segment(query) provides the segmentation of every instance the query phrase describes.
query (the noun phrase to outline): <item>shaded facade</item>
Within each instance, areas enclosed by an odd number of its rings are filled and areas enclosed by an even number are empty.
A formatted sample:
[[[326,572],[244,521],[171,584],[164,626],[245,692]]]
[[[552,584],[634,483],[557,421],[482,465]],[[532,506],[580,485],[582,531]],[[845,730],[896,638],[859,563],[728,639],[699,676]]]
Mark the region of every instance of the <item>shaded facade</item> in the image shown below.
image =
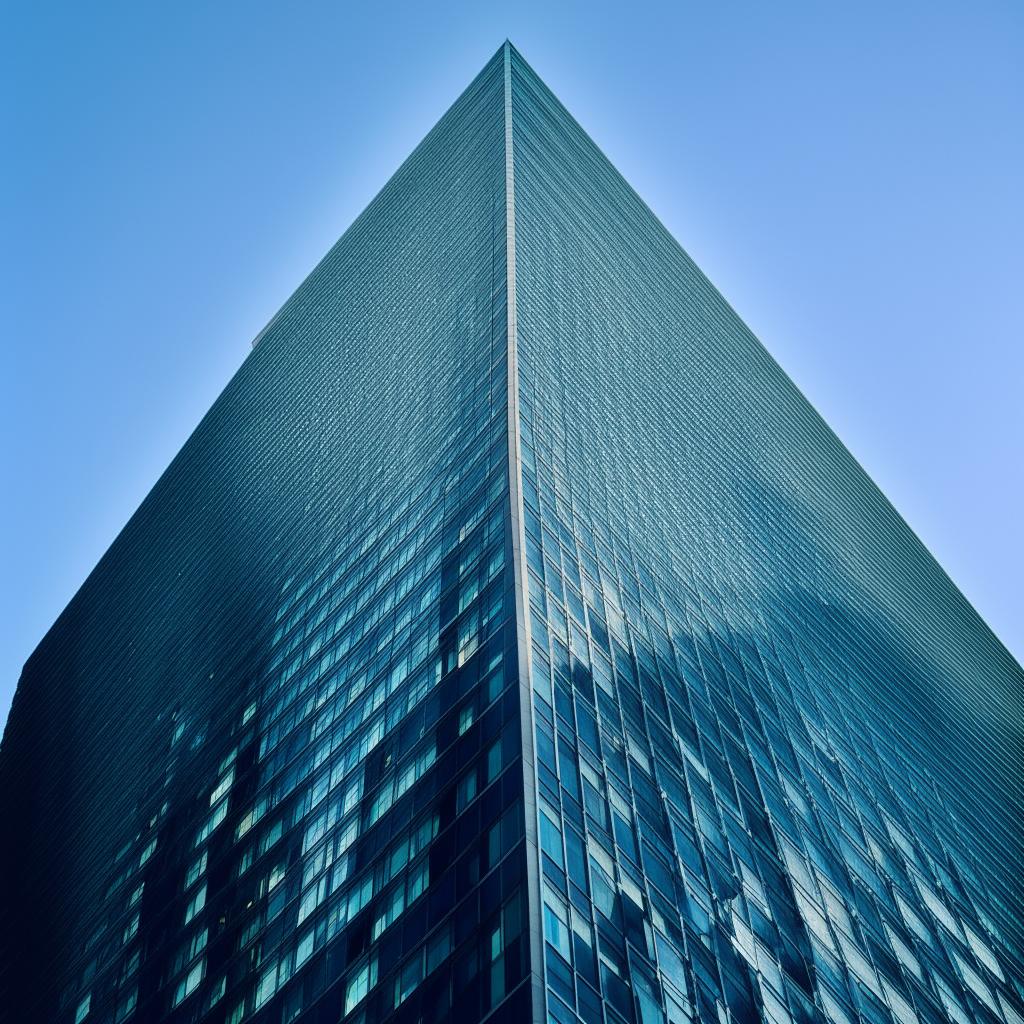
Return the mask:
[[[505,45],[262,333],[253,352],[25,667],[0,754],[4,903],[0,1019],[87,1022],[585,1021],[592,1024],[710,1021],[1024,1022],[1020,873],[1023,673],[785,375],[512,47]]]

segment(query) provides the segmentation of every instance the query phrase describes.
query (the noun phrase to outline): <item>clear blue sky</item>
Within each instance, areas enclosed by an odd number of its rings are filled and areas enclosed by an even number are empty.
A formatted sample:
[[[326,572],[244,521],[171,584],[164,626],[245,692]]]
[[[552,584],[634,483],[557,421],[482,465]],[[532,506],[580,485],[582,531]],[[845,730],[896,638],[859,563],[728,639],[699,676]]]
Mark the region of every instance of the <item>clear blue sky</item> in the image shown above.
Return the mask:
[[[21,665],[249,351],[249,342],[504,39],[511,38],[794,378],[1017,657],[1023,656],[1024,338],[1024,9],[1019,2],[577,4],[512,0],[503,4],[368,4],[362,12],[341,3],[20,4],[6,9],[0,80],[0,278],[3,352],[0,664],[0,722],[5,716]]]

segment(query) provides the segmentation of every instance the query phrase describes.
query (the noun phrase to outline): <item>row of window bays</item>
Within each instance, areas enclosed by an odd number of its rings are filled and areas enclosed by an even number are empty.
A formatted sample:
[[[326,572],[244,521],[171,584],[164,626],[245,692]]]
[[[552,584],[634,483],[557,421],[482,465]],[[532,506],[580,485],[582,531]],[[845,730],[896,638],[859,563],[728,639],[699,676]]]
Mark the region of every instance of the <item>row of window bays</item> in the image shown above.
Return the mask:
[[[444,693],[434,695],[431,705],[444,708],[451,697],[451,672],[460,668],[459,678],[467,678],[463,670],[471,660],[478,666],[482,659],[473,657],[487,642],[487,634],[500,626],[506,614],[503,577],[506,516],[500,507],[488,509],[487,497],[505,493],[493,480],[504,476],[504,448],[499,461],[491,452],[482,462],[488,473],[480,486],[479,474],[463,474],[462,479],[478,485],[465,502],[475,508],[472,517],[463,517],[455,529],[448,528],[449,536],[456,536],[457,555],[435,570],[430,584],[422,583],[409,602],[418,601],[421,614],[406,635],[433,635],[433,643],[419,649],[429,663],[427,671],[419,672],[414,651],[404,653],[406,670],[395,673],[391,661],[404,662],[395,656],[393,646],[373,663],[380,672],[364,672],[342,687],[333,681],[321,682],[318,672],[299,673],[273,709],[277,714],[275,740],[293,733],[284,744],[268,742],[269,730],[261,729],[262,761],[273,760],[273,764],[264,763],[260,774],[280,784],[279,800],[324,763],[306,798],[311,801],[338,776],[339,759],[326,763],[327,753],[309,754],[310,737],[305,731],[304,714],[293,714],[305,689],[318,693],[314,703],[319,709],[318,722],[326,722],[325,707],[345,707],[365,690],[367,697],[361,707],[374,711],[382,704],[386,706],[375,721],[385,723],[369,729],[361,737],[347,743],[344,758],[350,768],[406,716],[407,708],[393,692],[409,679],[417,681],[405,687],[413,697],[421,698],[440,676],[447,676]],[[225,813],[227,793],[240,769],[234,764],[217,782],[213,789],[214,807],[196,835],[199,845],[219,827]],[[502,678],[503,668],[477,687],[482,695],[463,700],[455,712],[456,728],[469,732],[481,701],[494,696],[495,679]],[[350,738],[352,721],[365,720],[365,711],[345,717],[331,732],[332,745],[319,744],[318,751],[335,751]],[[272,819],[269,809],[272,802],[265,792],[240,819],[238,827],[248,832],[260,818]],[[322,618],[322,604],[334,600],[337,591],[331,586],[322,589],[321,609],[309,608],[306,613]],[[359,661],[352,656],[331,674],[332,681],[344,678]],[[385,812],[379,797],[370,804],[369,819]],[[395,785],[394,794],[402,784],[397,757],[393,752]],[[458,799],[466,801],[470,775],[461,780]],[[422,731],[425,726],[406,723],[401,736]],[[388,678],[382,698],[380,689],[383,679],[366,681],[369,675]],[[235,808],[245,792],[235,783]],[[438,622],[453,623],[438,638]],[[252,704],[244,712],[247,718],[256,713]],[[321,656],[314,665],[318,669],[325,664]],[[441,578],[452,583],[442,589]],[[281,725],[293,715],[289,728]],[[474,622],[474,628],[466,629],[466,622]],[[308,712],[312,700],[303,702]],[[392,767],[385,759],[376,763]],[[370,654],[365,644],[361,652]],[[490,753],[492,767],[495,753]],[[314,691],[310,682],[318,683]],[[287,748],[291,754],[280,753]]]
[[[198,706],[215,688],[197,685],[197,701],[176,715],[166,760],[141,787],[139,807],[160,809],[140,816],[143,825],[117,858],[100,922],[92,932],[62,1003],[84,1019],[107,1013],[102,978],[127,942],[135,947],[123,956],[129,974],[149,972],[148,990],[163,983],[173,1011],[195,1017],[196,999],[216,996],[221,1007],[231,1001],[209,976],[199,931],[183,940],[168,981],[164,977],[178,918],[186,931],[212,915],[229,852],[216,853],[232,834],[242,852],[244,878],[262,878],[253,900],[281,901],[288,890],[276,867],[261,876],[260,862],[293,845],[305,800],[317,805],[353,751],[372,755],[409,736],[400,719],[452,698],[452,681],[477,671],[476,693],[465,693],[455,713],[459,737],[444,751],[450,719],[438,720],[434,749],[424,737],[412,752],[392,747],[392,765],[378,768],[382,786],[357,798],[369,837],[385,829],[451,768],[451,750],[480,733],[506,673],[516,674],[504,660],[503,560],[484,537],[490,561],[463,547],[473,578],[447,592],[440,579],[452,536],[462,545],[499,497],[507,500],[507,365],[504,244],[497,245],[490,273],[476,285],[469,316],[447,327],[460,335],[447,338],[443,322],[410,356],[429,373],[432,399],[447,404],[453,415],[439,415],[436,403],[422,425],[381,438],[362,465],[393,454],[389,472],[369,473],[345,487],[341,504],[332,485],[309,496],[306,521],[275,539],[282,589],[263,674],[246,673],[234,682],[240,693],[233,753],[224,759],[223,688],[232,676],[220,673],[210,707]],[[493,772],[511,770],[492,744],[481,753],[480,800],[493,803]],[[168,783],[172,775],[211,779],[195,805],[167,795],[184,787]],[[302,712],[286,722],[300,702],[318,713],[315,753],[294,740],[310,725]],[[475,814],[468,766],[458,781],[456,800],[467,804],[458,821]],[[188,887],[176,910],[169,878],[184,872]],[[125,996],[112,1014],[119,1019],[136,1012],[136,1001]],[[196,857],[185,866],[173,853],[188,846],[194,833]],[[455,632],[446,631],[453,592],[459,615]],[[398,450],[392,444],[399,433],[413,442]],[[337,783],[347,797],[356,792],[348,779]],[[308,794],[290,796],[312,775]],[[457,344],[459,361],[443,358]],[[492,217],[504,224],[503,202]],[[441,378],[433,369],[443,363],[449,371]],[[381,698],[380,674],[390,676]],[[440,822],[437,843],[448,842]],[[359,461],[337,462],[355,471]],[[387,420],[376,408],[371,422]],[[247,643],[249,622],[238,635]],[[262,732],[263,762],[256,748]],[[420,727],[431,730],[427,713]],[[144,938],[147,956],[137,953]]]
[[[813,726],[795,714],[780,718],[771,741],[781,764],[774,763],[759,717],[738,701],[738,711],[719,700],[699,675],[684,674],[693,699],[687,702],[682,685],[665,688],[657,681],[665,668],[631,628],[627,639],[620,607],[605,608],[596,580],[608,579],[609,573],[600,574],[595,556],[577,538],[550,510],[560,499],[564,509],[569,506],[564,494],[557,498],[558,481],[553,473],[548,480],[543,528],[537,488],[528,474],[524,485],[533,638],[535,642],[533,669],[537,715],[538,772],[541,790],[540,828],[545,851],[544,868],[551,885],[546,888],[545,922],[548,937],[549,987],[573,1005],[572,984],[564,980],[565,971],[552,957],[552,948],[557,948],[566,962],[584,963],[584,978],[594,984],[592,943],[579,938],[588,934],[587,891],[570,888],[567,907],[563,858],[571,861],[569,875],[575,880],[587,878],[585,850],[590,850],[594,900],[612,916],[616,914],[608,894],[614,892],[611,849],[616,851],[623,893],[632,894],[635,912],[642,908],[643,875],[649,884],[650,917],[675,939],[670,947],[656,936],[664,976],[682,986],[683,973],[679,954],[687,949],[690,962],[707,961],[707,977],[715,979],[715,959],[701,948],[700,933],[705,933],[713,904],[710,891],[728,895],[733,869],[729,859],[743,868],[743,877],[767,910],[765,891],[784,894],[788,890],[787,874],[794,876],[796,897],[805,918],[825,917],[814,909],[821,896],[804,897],[800,879],[811,877],[799,848],[806,841],[825,897],[842,908],[842,891],[850,893],[849,881],[832,886],[832,872],[818,869],[824,853],[805,836],[786,800],[807,811],[807,802],[800,794],[804,782],[824,810],[824,819],[849,860],[848,869],[866,889],[872,886],[884,901],[892,901],[869,864],[871,852],[879,848],[867,823],[863,835],[853,808],[844,815],[845,800],[833,787],[844,788],[845,779],[829,782],[819,779],[820,762],[807,747],[801,749],[801,725],[813,736]],[[627,1020],[632,1018],[632,1007],[615,980],[624,974],[615,964],[600,963],[606,995]],[[897,951],[908,948],[897,933],[906,934],[913,921],[905,915],[882,928],[876,911],[865,913],[868,922],[877,923],[881,941],[889,940]],[[818,971],[841,992],[845,990],[838,956],[824,955],[828,962],[821,967],[822,956],[804,949],[801,955],[806,962],[814,957]],[[664,800],[668,815],[687,885],[672,885],[673,873],[659,854],[673,852],[661,807]],[[896,1014],[910,1004],[900,993],[901,980],[894,983],[873,984],[881,1006],[882,991]],[[628,976],[641,981],[634,985],[642,1014],[646,1011],[644,992],[656,989],[645,981],[651,966],[639,968],[631,961]],[[738,665],[728,666],[733,655],[723,646],[720,666],[710,650],[701,650],[700,666],[713,664],[716,671],[742,672]],[[898,827],[892,817],[867,814],[884,842]],[[690,935],[688,920],[696,924],[697,941],[682,942],[682,934],[670,924],[679,912]],[[866,789],[872,783],[884,790],[884,773],[878,768],[865,779],[865,794],[855,805],[871,804]],[[633,818],[634,799],[642,829],[644,854],[642,875]],[[988,946],[975,934],[974,951],[982,963],[995,961]],[[779,948],[780,936],[763,921],[759,932],[770,948]],[[558,763],[561,780],[546,766],[555,764],[554,705],[558,708]],[[592,994],[585,999],[581,995],[578,1010],[587,1019],[594,1019]],[[779,957],[798,976],[807,974],[792,955]],[[915,887],[905,873],[894,873],[913,900]],[[781,1000],[785,998],[784,987],[794,988],[778,974],[775,986]],[[652,952],[649,929],[646,944],[636,928],[637,948]],[[794,1000],[805,1005],[813,995],[806,984]],[[777,829],[791,838],[775,842],[766,814]],[[960,963],[962,977],[974,988],[973,970]],[[674,1005],[683,1020],[686,1013],[669,997],[665,1003],[671,1019]],[[863,855],[845,839],[850,826]],[[758,694],[765,709],[775,707],[770,695]],[[606,618],[616,621],[615,638],[610,641]],[[777,774],[785,786],[785,794],[768,780]],[[632,625],[640,618],[638,605],[626,617]],[[897,818],[909,812],[892,804],[888,810]],[[608,944],[622,954],[621,933]],[[570,933],[578,949],[575,958],[568,955]],[[718,957],[718,969],[729,972],[728,958]],[[739,979],[723,977],[725,989],[737,986]],[[825,939],[831,955],[838,952],[830,936]],[[599,930],[609,931],[606,920],[597,915]],[[698,824],[700,844],[689,825],[689,820]],[[589,562],[593,579],[576,562]],[[860,943],[878,950],[874,937]],[[629,646],[636,652],[637,665],[630,663]],[[617,599],[627,605],[629,601],[620,588]],[[757,741],[750,743],[751,716]],[[860,765],[851,748],[849,764]],[[722,747],[716,751],[714,738],[722,736]],[[752,916],[756,919],[759,912],[755,895]],[[784,739],[794,733],[793,750]],[[581,785],[587,828],[581,812]],[[628,771],[623,750],[632,756]],[[551,682],[551,660],[554,664],[554,689]],[[623,899],[621,908],[628,909],[631,900]],[[771,728],[770,713],[762,724]],[[845,1012],[833,1001],[837,1015]],[[642,590],[644,573],[637,572]],[[651,764],[657,764],[656,784]],[[747,835],[748,825],[753,833],[753,843]],[[644,607],[658,606],[653,598]],[[956,979],[947,966],[946,977]],[[749,748],[753,762],[742,751]],[[932,821],[922,831],[935,829]],[[792,898],[784,900],[793,911]],[[737,850],[746,852],[735,861]],[[560,541],[565,550],[559,559]],[[647,710],[646,725],[641,702]],[[900,768],[890,763],[889,772]],[[823,934],[819,926],[815,938]]]
[[[185,934],[168,966],[166,996],[173,1006],[193,976],[195,958],[202,955],[209,977],[216,952],[228,972],[247,973],[273,956],[280,967],[291,954],[294,971],[335,935],[334,929],[349,924],[344,944],[350,953],[358,948],[353,930],[358,926],[360,941],[374,943],[425,891],[429,896],[430,926],[449,913],[516,844],[522,833],[522,770],[519,755],[518,694],[514,668],[514,637],[506,623],[465,664],[450,671],[393,738],[385,739],[345,780],[336,797],[329,786],[314,785],[283,800],[254,823],[249,813],[226,814],[208,831],[201,828],[193,857],[184,868],[183,900],[158,880],[183,873],[161,862],[157,845],[149,842],[140,856],[146,891],[145,939],[150,950],[166,947]],[[402,778],[410,764],[423,766],[422,774],[384,811],[366,795],[365,778]],[[228,794],[218,796],[225,778],[243,779],[255,759],[257,737],[251,728],[212,794],[226,805]],[[137,955],[126,956],[121,987],[140,966]],[[252,1005],[267,998],[268,982],[261,980],[250,997]],[[275,953],[276,945],[299,935],[292,953]],[[130,911],[139,906],[142,882],[127,897]],[[124,936],[128,942],[135,938],[139,919],[133,915]],[[383,980],[392,963],[378,955],[378,975]],[[418,740],[403,756],[395,754],[410,737]],[[207,946],[210,918],[220,922]],[[332,764],[327,764],[318,778],[332,778]],[[435,808],[423,818],[422,806]]]

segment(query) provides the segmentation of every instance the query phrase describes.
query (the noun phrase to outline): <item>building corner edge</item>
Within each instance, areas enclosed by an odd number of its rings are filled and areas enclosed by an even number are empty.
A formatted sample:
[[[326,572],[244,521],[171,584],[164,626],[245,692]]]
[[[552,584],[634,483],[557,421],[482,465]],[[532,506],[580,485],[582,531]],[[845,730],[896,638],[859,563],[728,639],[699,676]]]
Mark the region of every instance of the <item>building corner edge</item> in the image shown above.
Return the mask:
[[[530,671],[530,641],[526,591],[525,545],[519,417],[519,381],[517,344],[515,198],[511,64],[511,43],[506,39],[503,45],[506,239],[507,339],[507,416],[509,491],[520,707],[527,887],[529,906],[527,913],[530,954],[532,1020],[539,1023],[546,1019],[543,970],[543,940],[536,796],[537,787]]]

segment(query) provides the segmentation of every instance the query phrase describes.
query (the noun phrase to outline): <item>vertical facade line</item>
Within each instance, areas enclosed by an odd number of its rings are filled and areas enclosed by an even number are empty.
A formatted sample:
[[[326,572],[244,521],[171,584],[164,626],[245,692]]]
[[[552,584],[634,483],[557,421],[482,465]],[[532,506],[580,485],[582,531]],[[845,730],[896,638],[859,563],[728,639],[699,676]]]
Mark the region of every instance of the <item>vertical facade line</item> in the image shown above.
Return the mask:
[[[530,639],[527,609],[525,555],[525,530],[522,497],[522,467],[520,450],[518,357],[517,352],[515,201],[511,46],[507,39],[503,46],[506,235],[508,450],[510,510],[519,686],[527,874],[531,975],[532,1020],[539,1022],[546,1019],[543,968],[544,955],[536,799],[537,786],[530,670]]]

